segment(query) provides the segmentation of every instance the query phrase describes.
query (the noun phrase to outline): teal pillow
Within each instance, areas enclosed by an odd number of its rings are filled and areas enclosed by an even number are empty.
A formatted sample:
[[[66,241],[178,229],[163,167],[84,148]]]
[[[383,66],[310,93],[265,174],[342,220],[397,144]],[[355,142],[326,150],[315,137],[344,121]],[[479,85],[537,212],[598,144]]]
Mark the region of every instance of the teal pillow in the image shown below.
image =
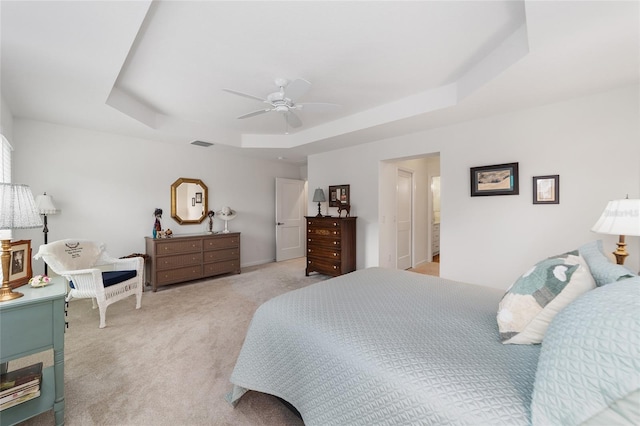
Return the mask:
[[[603,253],[601,240],[597,240],[582,245],[579,249],[580,254],[585,260],[598,287],[614,282],[636,276],[634,273],[625,267],[611,262]]]
[[[640,414],[637,409],[637,398],[640,385],[640,276],[598,288],[583,295],[570,304],[555,317],[547,330],[540,353],[532,397],[531,411],[533,425],[575,425],[614,418],[621,419],[630,424],[640,424]]]

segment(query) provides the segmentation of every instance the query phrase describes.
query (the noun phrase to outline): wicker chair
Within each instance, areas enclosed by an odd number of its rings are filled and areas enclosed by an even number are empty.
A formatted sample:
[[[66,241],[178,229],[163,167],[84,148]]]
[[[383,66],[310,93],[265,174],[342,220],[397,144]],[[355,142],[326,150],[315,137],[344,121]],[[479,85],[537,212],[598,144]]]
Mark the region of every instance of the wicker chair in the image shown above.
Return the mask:
[[[70,290],[66,298],[67,302],[73,298],[93,298],[93,308],[99,307],[100,321],[99,328],[104,328],[106,324],[106,310],[108,306],[122,299],[132,295],[136,295],[136,309],[140,309],[143,287],[143,259],[139,257],[120,259],[109,256],[102,243],[87,240],[67,239],[41,245],[38,252],[33,258],[37,259],[42,258],[53,271],[69,280]]]

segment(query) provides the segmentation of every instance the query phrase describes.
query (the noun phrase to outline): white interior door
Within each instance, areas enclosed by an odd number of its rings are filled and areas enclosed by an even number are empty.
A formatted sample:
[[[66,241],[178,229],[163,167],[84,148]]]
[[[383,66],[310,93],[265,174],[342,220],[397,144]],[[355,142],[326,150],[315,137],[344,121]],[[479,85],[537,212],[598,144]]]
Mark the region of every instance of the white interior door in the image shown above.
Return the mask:
[[[306,212],[305,193],[305,181],[282,178],[276,178],[276,261],[281,261],[305,256],[304,237],[304,217]]]
[[[396,240],[397,248],[397,260],[396,265],[397,269],[407,269],[412,267],[412,219],[413,201],[412,197],[413,179],[413,174],[409,171],[398,169],[397,174],[397,188],[396,192],[397,208],[397,217],[396,228],[397,236]]]

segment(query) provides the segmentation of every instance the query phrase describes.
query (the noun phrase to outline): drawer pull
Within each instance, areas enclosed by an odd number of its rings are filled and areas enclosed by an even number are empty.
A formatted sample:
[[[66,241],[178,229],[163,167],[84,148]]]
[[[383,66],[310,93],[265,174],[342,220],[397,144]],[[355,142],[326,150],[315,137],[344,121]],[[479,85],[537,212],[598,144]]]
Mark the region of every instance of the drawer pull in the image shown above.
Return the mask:
[[[339,225],[335,222],[332,224],[335,226]]]
[[[335,257],[337,257],[337,253],[334,252],[333,255]]]
[[[336,245],[339,243],[336,241],[334,241],[333,244]]]
[[[337,269],[337,265],[336,267],[334,264],[333,269]]]

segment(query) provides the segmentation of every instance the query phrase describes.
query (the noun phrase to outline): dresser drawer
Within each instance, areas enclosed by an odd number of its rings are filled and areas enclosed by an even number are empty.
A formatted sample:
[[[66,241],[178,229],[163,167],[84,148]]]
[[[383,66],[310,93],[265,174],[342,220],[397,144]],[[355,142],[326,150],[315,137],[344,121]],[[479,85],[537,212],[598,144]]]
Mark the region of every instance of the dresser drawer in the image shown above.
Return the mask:
[[[234,248],[239,247],[239,236],[230,236],[226,237],[211,239],[206,239],[204,242],[204,250],[210,250],[230,248]]]
[[[206,263],[218,261],[233,260],[239,260],[239,249],[237,248],[228,249],[216,250],[204,252],[204,262]]]
[[[157,271],[157,285],[161,285],[197,279],[202,277],[202,270],[203,270],[201,265],[193,265],[195,266],[186,267],[175,269],[163,271]]]
[[[194,265],[198,265],[202,263],[202,253],[192,253],[190,254],[186,254],[170,256],[164,256],[156,258],[157,263],[156,267],[158,271],[162,270],[171,269],[188,266]]]
[[[341,257],[341,251],[338,249],[327,248],[319,246],[313,245],[315,246],[307,246],[307,257],[317,257],[329,260],[335,260],[340,261]]]
[[[342,241],[341,239],[329,236],[326,237],[315,235],[308,237],[307,242],[307,247],[315,247],[313,246],[321,247],[338,249],[341,247]]]
[[[328,259],[325,259],[313,257],[307,257],[307,269],[310,271],[315,271],[326,274],[331,275],[342,275],[340,261],[334,262]]]
[[[335,229],[340,229],[342,223],[338,220],[332,219],[307,219],[307,228],[314,228]]]
[[[192,239],[194,240],[178,241],[174,241],[158,242],[156,247],[157,255],[162,256],[162,255],[186,253],[195,252],[200,252],[202,249],[202,240],[198,239]]]
[[[341,230],[339,229],[327,228],[315,227],[308,229],[308,236],[313,237],[315,236],[320,237],[327,237],[340,238],[341,234]]]
[[[231,260],[227,261],[204,264],[204,276],[209,276],[233,272],[240,272],[239,260]]]

